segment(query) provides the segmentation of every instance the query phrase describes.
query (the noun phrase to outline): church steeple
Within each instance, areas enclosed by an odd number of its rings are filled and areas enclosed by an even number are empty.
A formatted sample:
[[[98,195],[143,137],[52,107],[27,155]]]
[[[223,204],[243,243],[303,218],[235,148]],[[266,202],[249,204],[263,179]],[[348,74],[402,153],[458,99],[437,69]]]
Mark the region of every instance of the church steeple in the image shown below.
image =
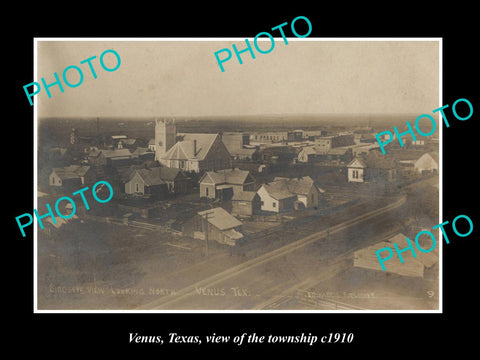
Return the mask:
[[[155,122],[155,160],[159,161],[164,157],[167,152],[176,142],[176,130],[175,119],[171,118],[172,119],[164,119],[160,120],[156,119]]]

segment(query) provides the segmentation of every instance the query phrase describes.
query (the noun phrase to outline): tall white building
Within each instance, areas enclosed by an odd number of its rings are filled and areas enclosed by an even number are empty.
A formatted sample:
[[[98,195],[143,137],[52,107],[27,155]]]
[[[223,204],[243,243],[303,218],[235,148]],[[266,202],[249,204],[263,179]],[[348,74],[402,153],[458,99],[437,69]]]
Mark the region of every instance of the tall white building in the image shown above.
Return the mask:
[[[155,128],[155,160],[160,161],[164,158],[168,150],[174,146],[176,142],[176,127],[174,119],[164,119],[160,120],[156,119]]]

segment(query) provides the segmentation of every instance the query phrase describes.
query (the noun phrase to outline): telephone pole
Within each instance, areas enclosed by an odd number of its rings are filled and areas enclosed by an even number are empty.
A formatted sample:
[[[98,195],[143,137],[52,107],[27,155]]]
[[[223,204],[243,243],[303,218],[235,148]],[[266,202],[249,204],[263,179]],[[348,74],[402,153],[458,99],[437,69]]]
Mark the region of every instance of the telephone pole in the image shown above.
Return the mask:
[[[208,255],[209,250],[208,243],[208,216],[209,214],[213,214],[215,212],[208,212],[204,214],[205,224],[205,251],[207,258],[209,254]]]

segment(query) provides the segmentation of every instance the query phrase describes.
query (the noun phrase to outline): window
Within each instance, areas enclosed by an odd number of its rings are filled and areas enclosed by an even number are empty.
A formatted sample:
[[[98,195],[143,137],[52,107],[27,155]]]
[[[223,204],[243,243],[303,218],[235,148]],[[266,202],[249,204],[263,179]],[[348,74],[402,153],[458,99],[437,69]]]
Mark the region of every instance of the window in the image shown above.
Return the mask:
[[[55,184],[55,178],[56,177],[52,176],[52,184]]]
[[[357,170],[353,170],[352,173],[352,178],[357,179],[359,178],[359,171]]]
[[[264,206],[264,201],[261,201],[261,206]]]
[[[185,167],[185,162],[184,160],[180,160],[179,163],[179,167],[180,169],[184,169]]]
[[[135,183],[135,192],[139,192],[139,184],[137,183]]]
[[[277,207],[276,206],[276,203],[274,201],[272,204],[273,208]]]
[[[208,198],[209,194],[209,189],[207,186],[206,191],[206,195]]]

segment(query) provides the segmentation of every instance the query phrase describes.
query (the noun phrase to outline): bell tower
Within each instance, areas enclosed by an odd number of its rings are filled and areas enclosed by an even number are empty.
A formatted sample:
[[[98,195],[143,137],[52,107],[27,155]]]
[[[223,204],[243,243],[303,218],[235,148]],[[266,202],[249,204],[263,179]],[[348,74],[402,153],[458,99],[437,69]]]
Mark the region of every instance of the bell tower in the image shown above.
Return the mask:
[[[175,121],[172,117],[172,119],[162,119],[160,120],[156,119],[155,124],[155,160],[160,161],[165,155],[168,150],[175,144],[176,140],[176,128]]]

